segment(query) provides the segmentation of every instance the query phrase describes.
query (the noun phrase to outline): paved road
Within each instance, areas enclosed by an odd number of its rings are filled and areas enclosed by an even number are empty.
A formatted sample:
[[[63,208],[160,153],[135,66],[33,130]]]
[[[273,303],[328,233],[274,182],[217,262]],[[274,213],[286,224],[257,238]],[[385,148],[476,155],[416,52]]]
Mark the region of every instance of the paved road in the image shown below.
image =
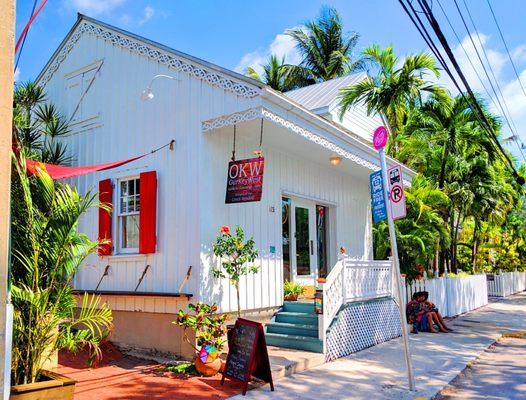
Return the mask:
[[[526,399],[526,338],[505,338],[487,350],[468,368],[464,371],[435,398],[439,400],[467,400],[474,399],[509,400]]]
[[[249,391],[246,397],[235,397],[241,399],[317,400],[321,399],[386,400],[412,400],[419,397],[428,398],[433,397],[497,340],[501,337],[503,332],[526,330],[526,291],[469,313],[455,319],[452,325],[456,332],[445,334],[422,333],[410,336],[416,380],[417,392],[408,391],[401,338],[392,340],[338,360],[280,380],[275,383],[276,391],[270,392],[267,385],[259,389]]]

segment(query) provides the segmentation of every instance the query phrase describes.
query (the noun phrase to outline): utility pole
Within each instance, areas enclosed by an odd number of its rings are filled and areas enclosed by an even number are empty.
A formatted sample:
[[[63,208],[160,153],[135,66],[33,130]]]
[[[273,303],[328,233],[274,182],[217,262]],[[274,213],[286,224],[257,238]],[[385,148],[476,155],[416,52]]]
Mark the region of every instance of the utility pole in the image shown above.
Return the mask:
[[[0,183],[0,379],[1,385],[0,400],[9,400],[10,386],[12,327],[12,306],[9,298],[8,285],[10,242],[10,190],[11,168],[12,130],[12,117],[14,70],[14,45],[15,23],[15,0],[0,0],[0,54]]]

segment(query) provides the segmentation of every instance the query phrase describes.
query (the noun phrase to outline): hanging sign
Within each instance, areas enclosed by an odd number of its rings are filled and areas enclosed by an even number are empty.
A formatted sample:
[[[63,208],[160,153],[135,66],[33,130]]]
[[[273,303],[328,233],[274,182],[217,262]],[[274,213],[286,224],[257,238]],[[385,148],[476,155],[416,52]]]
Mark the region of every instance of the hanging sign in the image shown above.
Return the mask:
[[[233,329],[229,334],[229,349],[221,382],[223,386],[226,377],[243,383],[243,395],[246,394],[248,383],[252,377],[257,378],[269,383],[272,391],[274,391],[272,376],[263,327],[260,323],[240,318],[238,318]]]
[[[226,204],[250,202],[260,201],[262,195],[264,168],[264,157],[258,157],[244,160],[230,161],[228,166],[226,195],[225,202]]]
[[[402,170],[400,166],[395,166],[388,169],[388,173],[389,201],[390,204],[392,217],[394,220],[406,217],[406,203],[402,177]]]
[[[375,172],[370,175],[370,190],[371,194],[372,210],[373,220],[375,223],[387,219],[387,211],[383,191],[382,172],[381,170]]]

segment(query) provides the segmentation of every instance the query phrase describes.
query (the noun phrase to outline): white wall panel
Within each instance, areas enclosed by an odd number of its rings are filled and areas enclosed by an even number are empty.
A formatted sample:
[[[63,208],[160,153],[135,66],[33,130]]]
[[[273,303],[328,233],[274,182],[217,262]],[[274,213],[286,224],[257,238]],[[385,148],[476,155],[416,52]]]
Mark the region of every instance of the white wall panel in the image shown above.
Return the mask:
[[[79,289],[95,289],[106,265],[111,265],[110,274],[104,278],[99,288],[103,290],[134,290],[145,266],[151,265],[139,289],[144,291],[177,292],[190,264],[194,266],[192,276],[184,291],[198,294],[200,239],[199,211],[200,207],[199,176],[199,147],[202,140],[201,121],[256,106],[258,100],[240,97],[223,89],[212,86],[185,73],[176,73],[165,66],[84,33],[46,86],[47,97],[65,112],[68,108],[65,87],[65,75],[101,59],[104,63],[83,103],[89,114],[100,114],[96,124],[89,129],[71,135],[65,140],[76,159],[75,165],[94,164],[128,158],[148,151],[175,139],[176,143],[174,151],[164,150],[116,169],[87,175],[70,181],[78,187],[81,193],[97,189],[99,180],[110,178],[114,179],[150,170],[157,170],[159,183],[158,204],[158,251],[153,255],[99,257],[95,255],[90,256],[75,278],[75,286]],[[93,208],[82,222],[79,229],[96,240],[98,225],[98,211]],[[155,74],[178,75],[179,81],[159,79],[153,83],[154,99],[148,102],[140,101],[140,94]]]
[[[290,193],[317,200],[321,203],[331,205],[329,213],[335,213],[336,227],[330,248],[332,260],[336,260],[338,247],[345,246],[348,252],[354,256],[371,256],[369,195],[366,174],[361,178],[343,173],[327,164],[321,165],[295,153],[293,148],[264,144],[265,168],[262,202],[225,205],[225,197],[227,166],[231,155],[233,135],[233,127],[227,127],[203,134],[205,138],[203,155],[201,188],[203,192],[201,206],[202,275],[200,291],[201,297],[206,301],[219,303],[223,311],[236,310],[235,288],[225,279],[218,283],[212,276],[212,267],[218,265],[212,254],[211,247],[222,225],[229,225],[233,230],[237,224],[242,226],[248,236],[253,236],[260,251],[260,256],[256,263],[261,267],[258,274],[242,278],[240,299],[243,309],[263,308],[282,305],[282,285],[283,279],[282,250],[281,198],[283,193]],[[257,147],[260,132],[251,125],[238,125],[236,153],[237,159],[249,158]],[[272,129],[274,135],[295,135],[269,122],[265,122],[267,136]],[[270,246],[275,246],[276,254],[269,253]],[[276,210],[272,213],[268,210],[271,205]],[[312,143],[314,151],[321,149]]]

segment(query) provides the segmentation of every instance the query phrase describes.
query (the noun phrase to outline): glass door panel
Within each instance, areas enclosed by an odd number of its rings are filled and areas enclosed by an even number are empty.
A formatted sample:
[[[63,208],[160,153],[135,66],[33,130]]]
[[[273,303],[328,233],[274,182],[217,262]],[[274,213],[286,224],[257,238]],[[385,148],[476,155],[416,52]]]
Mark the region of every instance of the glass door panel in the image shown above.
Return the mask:
[[[296,254],[296,272],[298,276],[310,275],[312,271],[311,258],[312,244],[310,234],[310,226],[309,209],[297,206],[295,208],[295,232]]]

